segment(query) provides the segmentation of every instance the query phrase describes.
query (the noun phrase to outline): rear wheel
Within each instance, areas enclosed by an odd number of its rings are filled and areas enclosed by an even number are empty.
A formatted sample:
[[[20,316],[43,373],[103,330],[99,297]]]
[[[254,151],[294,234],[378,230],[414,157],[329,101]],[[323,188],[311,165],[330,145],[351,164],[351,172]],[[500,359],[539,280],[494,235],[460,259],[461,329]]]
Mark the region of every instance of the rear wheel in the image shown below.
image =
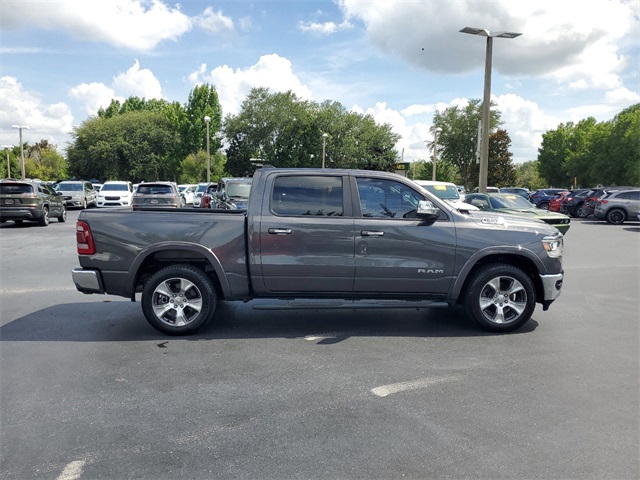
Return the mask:
[[[580,204],[575,210],[575,216],[577,216],[579,218],[586,218],[589,214],[584,204]]]
[[[535,307],[535,290],[532,282],[525,272],[518,268],[505,264],[485,265],[475,272],[469,282],[464,303],[467,313],[485,330],[496,332],[508,332],[518,329],[530,319]]]
[[[46,205],[45,207],[44,205],[42,215],[38,220],[39,225],[42,226],[48,226],[50,221],[49,216],[49,209]]]
[[[67,216],[67,209],[65,204],[64,206],[63,204],[61,213],[57,218],[58,222],[62,223],[66,222]]]
[[[190,265],[183,264],[165,267],[154,274],[146,283],[142,295],[142,308],[147,321],[156,329],[168,335],[185,335],[193,333],[205,325],[212,317],[217,304],[217,295],[211,279],[201,270]]]
[[[548,209],[549,203],[546,201],[541,201],[543,202],[539,202],[537,206],[538,208],[546,210]]]
[[[619,225],[617,224],[622,224],[626,219],[626,215],[624,211],[620,209],[611,209],[606,215],[606,219],[608,223]]]

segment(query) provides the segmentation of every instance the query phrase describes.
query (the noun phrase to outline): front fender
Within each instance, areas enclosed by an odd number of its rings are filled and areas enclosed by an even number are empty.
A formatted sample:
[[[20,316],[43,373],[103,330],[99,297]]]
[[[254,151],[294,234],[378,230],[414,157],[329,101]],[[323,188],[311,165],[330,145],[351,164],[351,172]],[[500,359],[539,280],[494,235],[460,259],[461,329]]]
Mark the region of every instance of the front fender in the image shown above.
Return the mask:
[[[520,246],[492,246],[483,249],[476,252],[468,259],[460,270],[452,286],[450,297],[454,300],[458,299],[465,282],[473,268],[484,259],[491,257],[503,256],[512,257],[518,257],[523,258],[533,263],[539,274],[547,271],[546,267],[538,255],[531,250]]]

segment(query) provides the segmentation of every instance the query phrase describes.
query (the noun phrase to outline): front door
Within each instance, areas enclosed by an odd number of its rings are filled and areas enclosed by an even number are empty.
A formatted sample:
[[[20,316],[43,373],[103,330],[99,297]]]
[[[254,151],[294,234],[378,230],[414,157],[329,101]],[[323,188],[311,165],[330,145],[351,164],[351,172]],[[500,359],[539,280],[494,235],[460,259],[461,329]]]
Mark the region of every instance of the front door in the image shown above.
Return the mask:
[[[359,177],[355,179],[360,203],[360,214],[355,213],[355,272],[354,291],[384,294],[404,293],[438,297],[448,292],[453,277],[456,251],[455,227],[453,221],[443,212],[439,221],[429,224],[416,217],[416,207],[419,200],[431,200],[405,183],[391,179]]]

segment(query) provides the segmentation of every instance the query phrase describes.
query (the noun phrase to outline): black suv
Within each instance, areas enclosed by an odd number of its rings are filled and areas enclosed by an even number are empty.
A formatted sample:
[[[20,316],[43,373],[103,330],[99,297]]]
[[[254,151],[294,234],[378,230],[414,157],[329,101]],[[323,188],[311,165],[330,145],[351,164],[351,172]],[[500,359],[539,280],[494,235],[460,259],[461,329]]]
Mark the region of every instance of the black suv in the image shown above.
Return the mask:
[[[583,218],[589,215],[588,211],[584,208],[584,204],[587,193],[591,190],[588,189],[576,189],[570,191],[561,201],[560,212],[574,217]]]
[[[57,218],[59,222],[66,222],[67,210],[61,193],[55,192],[51,186],[46,182],[31,180],[20,180],[6,179],[0,181],[0,222],[4,223],[8,220],[12,220],[17,224],[21,224],[24,220],[31,221],[36,221],[42,226],[48,226],[51,217]]]
[[[544,209],[548,209],[549,201],[555,197],[559,193],[568,191],[567,189],[561,188],[551,188],[549,189],[540,189],[535,191],[529,195],[529,201],[533,204],[539,208]]]

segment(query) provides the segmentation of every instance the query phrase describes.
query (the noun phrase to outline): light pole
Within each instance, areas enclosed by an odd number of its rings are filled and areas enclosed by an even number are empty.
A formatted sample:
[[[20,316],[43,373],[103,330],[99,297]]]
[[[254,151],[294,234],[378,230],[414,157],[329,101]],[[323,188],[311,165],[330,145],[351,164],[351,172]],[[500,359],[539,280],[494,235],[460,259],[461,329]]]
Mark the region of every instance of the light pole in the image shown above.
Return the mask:
[[[494,32],[484,29],[469,27],[464,27],[460,32],[474,35],[487,36],[485,64],[484,88],[482,121],[482,130],[483,132],[481,142],[479,180],[478,191],[481,193],[486,193],[488,170],[489,124],[490,104],[491,77],[492,55],[492,45],[494,37],[511,39],[520,36],[522,33],[508,32]]]
[[[29,129],[29,127],[24,125],[12,125],[12,128],[16,128],[19,129],[20,152],[21,160],[22,179],[25,179],[25,171],[24,154],[23,150],[22,131],[24,129]]]
[[[442,132],[442,128],[438,127],[437,127],[433,130],[434,134],[434,146],[433,163],[432,176],[432,180],[435,181],[436,179],[436,174],[437,152],[437,144],[438,134]]]
[[[10,167],[10,161],[9,152],[12,147],[13,149],[13,145],[1,145],[2,148],[6,150],[7,160],[7,178],[11,178]]]
[[[207,161],[207,183],[211,182],[210,181],[210,140],[209,125],[211,118],[208,116],[204,116],[204,120],[206,124],[206,139]]]
[[[326,140],[328,136],[327,132],[322,134],[323,140],[323,145],[322,162],[322,166],[323,170],[325,168],[326,148]]]

